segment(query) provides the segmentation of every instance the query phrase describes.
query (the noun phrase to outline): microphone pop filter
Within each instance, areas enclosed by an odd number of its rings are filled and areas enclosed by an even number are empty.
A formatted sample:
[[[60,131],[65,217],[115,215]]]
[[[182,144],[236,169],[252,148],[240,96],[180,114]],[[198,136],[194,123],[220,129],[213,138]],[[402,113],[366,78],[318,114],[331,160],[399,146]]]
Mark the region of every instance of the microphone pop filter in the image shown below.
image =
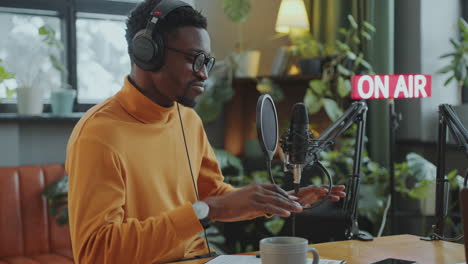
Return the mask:
[[[276,151],[278,143],[278,122],[276,109],[273,100],[270,95],[266,94],[260,96],[257,102],[256,113],[256,118],[257,134],[259,141],[261,147],[266,157],[271,161]]]

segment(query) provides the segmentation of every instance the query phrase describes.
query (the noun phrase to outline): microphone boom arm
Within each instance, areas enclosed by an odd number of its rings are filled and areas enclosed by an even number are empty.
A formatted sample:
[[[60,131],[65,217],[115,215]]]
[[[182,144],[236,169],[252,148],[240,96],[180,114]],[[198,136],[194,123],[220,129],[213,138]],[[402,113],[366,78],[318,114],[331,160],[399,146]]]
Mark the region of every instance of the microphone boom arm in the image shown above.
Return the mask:
[[[349,128],[353,123],[357,123],[358,129],[356,136],[355,149],[353,164],[353,171],[348,180],[347,194],[343,209],[345,216],[349,221],[346,227],[345,235],[347,239],[357,239],[367,241],[373,240],[372,237],[359,232],[357,208],[358,202],[362,151],[364,144],[367,111],[368,109],[366,103],[362,101],[358,101],[353,103],[342,116],[327,129],[316,139],[312,139],[309,148],[310,158],[307,162],[307,164],[312,163],[317,160],[320,152],[326,148],[334,144],[336,138]]]
[[[447,127],[449,128],[452,135],[457,142],[460,148],[465,150],[464,151],[468,158],[468,133],[456,114],[451,105],[447,104],[441,104],[439,107],[439,132],[437,148],[437,165],[436,188],[436,208],[435,212],[436,216],[436,223],[434,227],[434,234],[430,236],[430,238],[425,240],[438,240],[444,238],[444,219],[447,214],[448,203],[449,183],[447,178],[445,175],[446,167],[445,163],[446,159],[445,155],[446,151]]]
[[[336,138],[344,132],[364,114],[365,116],[367,111],[367,106],[364,102],[360,101],[352,104],[343,115],[321,134],[317,139],[313,139],[311,146],[312,150],[309,152],[316,155],[323,150],[329,146],[333,145]]]

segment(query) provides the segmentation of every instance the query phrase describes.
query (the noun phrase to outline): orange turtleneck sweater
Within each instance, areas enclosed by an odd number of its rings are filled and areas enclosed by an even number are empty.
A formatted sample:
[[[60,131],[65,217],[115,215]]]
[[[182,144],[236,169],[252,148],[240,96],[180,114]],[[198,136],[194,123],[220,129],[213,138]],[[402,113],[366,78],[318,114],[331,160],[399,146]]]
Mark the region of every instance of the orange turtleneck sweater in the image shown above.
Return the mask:
[[[197,236],[203,230],[191,205],[197,200],[192,180],[176,105],[169,108],[162,107],[154,103],[138,91],[126,78],[123,88],[114,96],[89,110],[74,128],[67,147],[66,169],[69,176],[69,218],[74,258],[76,263],[161,263],[207,253],[207,249],[203,239]],[[192,108],[180,107],[193,172],[201,201],[210,196],[225,194],[234,190],[232,186],[224,183],[216,158],[205,134],[201,120]]]

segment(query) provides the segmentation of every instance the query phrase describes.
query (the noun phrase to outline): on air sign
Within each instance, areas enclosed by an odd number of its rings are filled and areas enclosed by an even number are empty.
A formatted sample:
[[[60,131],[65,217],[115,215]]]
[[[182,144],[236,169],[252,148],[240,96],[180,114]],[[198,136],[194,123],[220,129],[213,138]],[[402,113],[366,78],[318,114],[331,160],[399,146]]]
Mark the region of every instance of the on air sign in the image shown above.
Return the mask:
[[[356,75],[351,78],[352,86],[351,99],[376,99],[409,98],[425,98],[431,96],[432,79],[431,75],[413,74],[406,74],[402,75]]]

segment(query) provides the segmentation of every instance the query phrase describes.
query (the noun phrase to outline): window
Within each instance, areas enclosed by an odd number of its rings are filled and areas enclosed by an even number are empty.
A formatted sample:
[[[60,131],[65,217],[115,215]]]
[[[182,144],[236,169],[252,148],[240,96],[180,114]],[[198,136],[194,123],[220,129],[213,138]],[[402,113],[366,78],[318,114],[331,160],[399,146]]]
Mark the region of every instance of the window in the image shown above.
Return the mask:
[[[85,14],[78,14],[78,18],[76,22],[77,40],[77,67],[78,89],[78,103],[98,103],[115,94],[121,88],[124,78],[130,71],[130,60],[127,50],[127,43],[125,37],[125,16],[108,16]]]
[[[26,83],[33,83],[37,87],[42,87],[47,91],[63,83],[69,83],[73,88],[78,90],[78,96],[74,111],[82,112],[87,110],[94,104],[100,102],[120,89],[125,75],[129,73],[130,67],[124,33],[126,16],[140,0],[41,0],[0,0],[0,57],[3,61],[2,65],[9,71],[16,74],[18,80],[6,80],[0,87],[0,98],[4,97],[6,93],[4,87],[15,88]],[[41,48],[42,42],[36,28],[46,24],[52,28],[64,44],[64,50],[55,54],[63,61],[68,74],[61,74],[53,68],[47,50],[47,45]],[[16,112],[16,98],[10,100],[0,100],[0,112]],[[51,108],[46,106],[45,111]]]
[[[49,55],[54,54],[59,58],[63,57],[61,53],[58,49],[54,49],[42,42],[42,36],[39,35],[38,30],[41,26],[48,25],[56,32],[58,38],[60,39],[60,19],[56,17],[44,15],[33,15],[8,12],[0,12],[0,31],[2,35],[0,39],[0,59],[2,59],[6,70],[15,74],[17,78],[4,81],[0,86],[0,98],[6,98],[6,86],[11,89],[24,86],[43,89],[45,98],[49,98],[49,93],[51,88],[60,86],[62,75],[52,65]],[[27,10],[12,10],[8,11],[27,12]]]
[[[144,0],[21,0],[0,0],[0,58],[8,71],[16,74],[16,80],[7,80],[0,85],[0,98],[6,97],[5,85],[12,89],[25,85],[30,85],[44,89],[46,99],[51,88],[59,86],[63,83],[69,83],[73,88],[78,90],[77,103],[74,111],[85,111],[94,104],[100,102],[116,93],[121,87],[124,77],[130,72],[130,61],[127,51],[127,44],[125,38],[125,23],[126,17],[135,6]],[[49,57],[50,48],[43,44],[37,30],[42,25],[49,25],[64,44],[64,50],[55,54],[65,64],[68,75],[62,75],[53,67]],[[16,111],[11,107],[16,101],[12,100],[2,100],[0,104],[0,111]],[[194,0],[183,0],[193,5]]]

